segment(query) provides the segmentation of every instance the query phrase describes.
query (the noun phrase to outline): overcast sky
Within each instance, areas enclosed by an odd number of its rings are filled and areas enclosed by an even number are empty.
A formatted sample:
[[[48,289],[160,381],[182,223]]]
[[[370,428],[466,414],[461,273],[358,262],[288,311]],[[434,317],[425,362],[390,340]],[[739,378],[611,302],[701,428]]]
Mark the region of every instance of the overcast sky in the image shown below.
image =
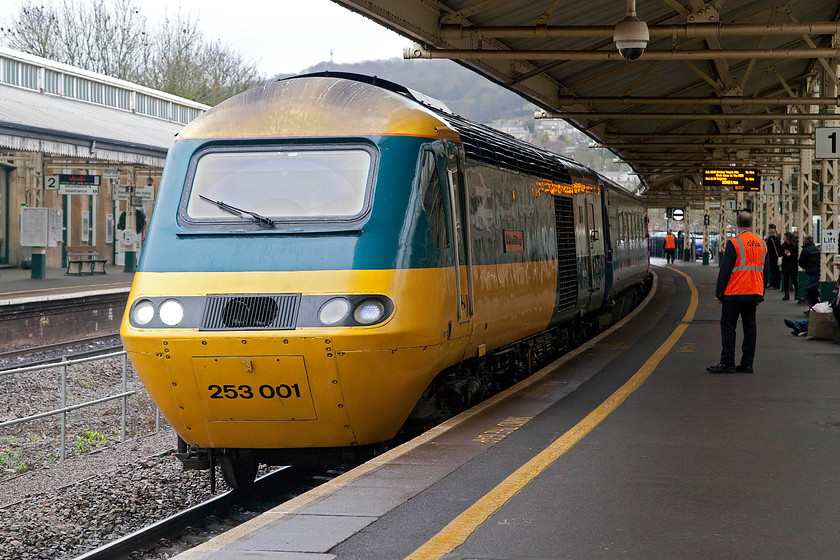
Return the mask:
[[[331,49],[335,63],[356,62],[401,57],[403,48],[411,45],[411,41],[396,34],[375,23],[328,0],[234,0],[180,0],[181,14],[190,14],[197,22],[207,41],[218,39],[257,64],[262,73],[269,77],[281,73],[295,73],[320,62],[330,60]],[[151,25],[166,12],[173,16],[178,12],[179,0],[135,0]]]

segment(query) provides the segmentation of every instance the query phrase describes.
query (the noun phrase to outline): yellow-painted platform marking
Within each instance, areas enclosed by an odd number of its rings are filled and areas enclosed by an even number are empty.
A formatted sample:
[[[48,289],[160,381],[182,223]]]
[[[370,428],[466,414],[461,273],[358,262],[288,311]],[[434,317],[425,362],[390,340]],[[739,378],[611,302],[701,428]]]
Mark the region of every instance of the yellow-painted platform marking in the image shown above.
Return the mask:
[[[693,319],[698,303],[698,293],[694,284],[685,273],[670,267],[671,271],[685,277],[691,292],[691,301],[684,317],[669,337],[625,384],[574,427],[521,467],[451,522],[434,537],[407,557],[406,560],[438,560],[464,543],[474,531],[530,482],[592,430],[611,413],[648,378],[668,352],[672,349]]]
[[[474,442],[496,444],[532,419],[532,417],[510,417],[500,422],[495,426],[487,430],[472,440]]]

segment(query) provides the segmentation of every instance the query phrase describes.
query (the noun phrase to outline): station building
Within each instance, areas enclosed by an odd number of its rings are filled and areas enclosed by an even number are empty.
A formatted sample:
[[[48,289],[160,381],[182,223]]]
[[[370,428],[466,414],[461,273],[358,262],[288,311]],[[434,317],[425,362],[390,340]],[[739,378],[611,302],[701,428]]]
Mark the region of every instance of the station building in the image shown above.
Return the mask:
[[[124,265],[126,252],[132,259],[141,249],[144,231],[126,236],[126,211],[133,206],[138,227],[150,217],[168,149],[183,126],[210,107],[132,83],[0,47],[0,266],[33,266],[33,278],[41,277],[39,268],[66,267],[66,247],[89,246],[110,264]]]

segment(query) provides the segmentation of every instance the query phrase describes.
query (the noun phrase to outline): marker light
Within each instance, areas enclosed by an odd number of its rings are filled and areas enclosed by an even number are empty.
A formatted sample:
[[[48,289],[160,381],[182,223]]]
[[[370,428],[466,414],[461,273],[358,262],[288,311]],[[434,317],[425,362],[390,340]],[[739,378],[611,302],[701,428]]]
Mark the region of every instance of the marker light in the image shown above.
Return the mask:
[[[175,326],[183,320],[184,313],[184,309],[181,303],[173,299],[169,299],[162,303],[159,310],[159,315],[162,322],[169,326]]]
[[[346,317],[350,310],[350,305],[349,301],[343,298],[334,298],[324,304],[319,311],[318,317],[320,322],[325,325],[332,325],[337,323]]]
[[[133,321],[138,325],[146,325],[154,318],[155,310],[154,304],[148,300],[142,300],[134,307],[133,314]]]
[[[380,320],[383,316],[385,312],[385,308],[384,304],[377,300],[369,299],[360,303],[356,308],[354,312],[354,317],[357,322],[365,325],[372,324]]]

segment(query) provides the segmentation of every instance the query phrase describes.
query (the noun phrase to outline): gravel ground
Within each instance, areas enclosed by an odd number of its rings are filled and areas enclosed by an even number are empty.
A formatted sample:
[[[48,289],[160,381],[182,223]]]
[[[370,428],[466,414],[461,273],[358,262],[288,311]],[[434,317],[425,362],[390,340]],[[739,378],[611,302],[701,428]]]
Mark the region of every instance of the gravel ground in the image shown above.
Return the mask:
[[[127,402],[126,442],[120,444],[120,400],[68,413],[66,461],[59,461],[60,417],[53,417],[0,429],[0,559],[40,560],[73,558],[85,552],[209,498],[209,474],[205,471],[183,471],[179,462],[172,454],[176,435],[162,422],[162,432],[154,433],[154,406],[128,363],[128,389],[137,392]],[[46,411],[60,407],[60,367],[47,370],[0,377],[0,422]],[[120,392],[123,365],[118,357],[69,367],[67,381],[68,405]],[[226,490],[224,482],[218,477],[218,492]]]
[[[0,480],[34,470],[55,465],[61,454],[61,415],[41,419],[0,429]],[[42,370],[12,374],[0,371],[0,423],[61,408],[61,366]],[[65,458],[85,455],[99,448],[118,442],[122,439],[121,416],[122,401],[117,400],[69,412],[66,416]],[[118,357],[80,364],[67,367],[66,390],[66,405],[74,405],[122,392],[123,359]],[[126,398],[126,419],[125,438],[129,440],[155,431],[155,408],[130,364],[126,361],[127,389],[136,393]],[[78,347],[51,351],[30,356],[0,359],[0,367],[19,367],[27,360],[67,355],[70,360],[74,353],[89,349],[90,344]],[[112,341],[98,343],[102,346],[112,345]]]
[[[195,471],[182,471],[179,461],[170,453],[138,459],[134,453],[142,452],[161,444],[162,435],[171,442],[172,434],[167,433],[120,445],[120,452],[105,452],[93,461],[75,459],[48,471],[37,471],[0,484],[0,493],[5,493],[7,486],[14,487],[18,496],[25,495],[19,501],[0,507],[0,515],[4,520],[0,528],[0,558],[12,560],[70,559],[210,498],[208,473]],[[219,481],[219,491],[226,490],[223,482]]]

